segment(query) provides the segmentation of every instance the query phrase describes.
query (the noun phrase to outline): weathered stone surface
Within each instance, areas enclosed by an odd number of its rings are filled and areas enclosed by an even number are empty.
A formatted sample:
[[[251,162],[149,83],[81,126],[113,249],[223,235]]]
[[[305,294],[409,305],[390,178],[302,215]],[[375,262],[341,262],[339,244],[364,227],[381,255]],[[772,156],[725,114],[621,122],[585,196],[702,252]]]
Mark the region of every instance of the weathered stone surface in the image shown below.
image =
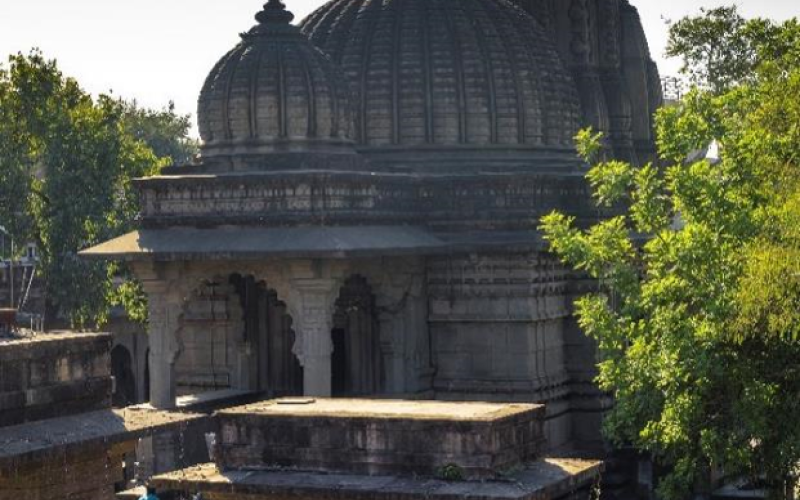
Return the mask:
[[[169,492],[202,492],[205,498],[212,500],[283,500],[292,499],[317,500],[408,500],[469,498],[473,500],[539,500],[587,498],[589,485],[600,474],[602,466],[599,461],[566,459],[548,459],[532,463],[512,473],[504,481],[448,481],[437,479],[388,476],[367,476],[302,472],[286,470],[262,471],[236,471],[220,472],[212,463],[155,477],[153,482],[162,494]]]
[[[420,474],[434,476],[450,465],[466,477],[490,477],[535,458],[543,447],[542,420],[544,407],[535,405],[511,405],[480,403],[455,403],[424,401],[328,399],[283,399],[225,410],[218,413],[221,432],[217,462],[224,470],[278,466],[325,471],[370,474]]]
[[[430,171],[444,167],[441,151],[455,157],[461,146],[476,146],[473,157],[447,167],[463,171],[478,163],[484,171],[489,159],[511,163],[522,158],[531,159],[542,153],[514,149],[515,145],[557,144],[572,145],[571,127],[590,125],[606,133],[610,152],[624,160],[645,161],[652,156],[652,114],[661,103],[661,91],[648,83],[659,76],[651,59],[636,10],[626,0],[515,0],[530,16],[519,10],[491,2],[447,2],[425,1],[403,2],[402,7],[391,1],[376,4],[359,0],[338,0],[325,4],[301,23],[311,40],[338,61],[359,92],[362,152],[379,168],[411,168]],[[488,144],[504,146],[504,150],[487,148]]]
[[[113,498],[115,483],[123,481],[123,473],[122,464],[126,453],[132,452],[134,443],[125,443],[105,448],[99,447],[87,448],[76,454],[59,459],[47,460],[37,463],[35,468],[23,468],[4,473],[0,472],[0,500],[62,500],[68,498],[87,500],[108,500]]]
[[[580,106],[576,89],[555,49],[539,24],[509,2],[490,2],[479,0],[394,2],[371,3],[360,0],[337,0],[322,7],[303,22],[302,27],[312,40],[338,62],[357,90],[360,100],[360,142],[365,145],[364,152],[379,162],[405,163],[401,158],[416,155],[431,158],[445,151],[457,155],[459,150],[471,150],[472,155],[454,169],[464,170],[477,165],[484,169],[491,163],[524,163],[539,154],[538,149],[568,147],[578,126]],[[437,166],[436,160],[415,165],[430,172]]]
[[[289,24],[293,17],[282,5],[273,3],[257,15],[258,25],[242,36],[242,41],[219,61],[205,82],[198,102],[198,126],[204,143],[202,147],[204,159],[214,159],[213,163],[227,163],[232,170],[247,165],[236,158],[243,155],[274,154],[293,156],[292,152],[326,152],[335,157],[345,154],[351,158],[345,165],[353,168],[358,165],[353,146],[354,128],[352,95],[351,90],[340,68],[311,44],[298,28]],[[342,161],[327,162],[325,156],[315,155],[312,163],[322,169],[329,164],[342,167]],[[261,163],[264,169],[280,169],[279,164]],[[301,155],[295,161],[308,161],[307,155]]]
[[[271,228],[155,229],[135,231],[95,247],[84,253],[97,257],[131,260],[147,260],[153,258],[166,261],[204,259],[225,260],[234,257],[239,259],[281,257],[355,257],[359,256],[416,254],[425,252],[444,253],[448,247],[446,243],[426,231],[414,227],[384,226],[333,227]]]
[[[307,224],[326,226],[365,225],[419,225],[434,231],[462,231],[468,228],[500,230],[534,230],[540,216],[556,208],[581,216],[596,218],[598,213],[590,198],[583,176],[583,166],[576,156],[571,154],[562,160],[543,158],[541,163],[531,163],[527,172],[512,174],[430,175],[299,171],[210,176],[184,168],[180,175],[145,179],[137,182],[142,198],[141,209],[144,227],[186,226],[211,227],[228,224],[264,226],[301,226]]]
[[[109,352],[111,341],[109,334],[54,333],[31,338],[12,340],[0,340],[0,427],[32,421],[111,407],[111,380]]]
[[[161,412],[147,407],[132,407],[121,410],[106,410],[27,423],[0,429],[0,500],[62,500],[66,498],[85,500],[108,500],[113,497],[116,485],[124,481],[122,464],[125,460],[132,464],[139,439],[154,441],[154,472],[163,472],[197,463],[208,459],[202,435],[213,429],[211,417],[205,415]]]
[[[36,468],[43,462],[57,460],[67,457],[74,457],[91,449],[105,449],[111,444],[136,440],[138,438],[164,432],[185,432],[190,426],[210,429],[211,421],[209,416],[199,414],[158,411],[144,407],[131,407],[126,409],[97,411],[0,428],[0,477],[25,468]]]

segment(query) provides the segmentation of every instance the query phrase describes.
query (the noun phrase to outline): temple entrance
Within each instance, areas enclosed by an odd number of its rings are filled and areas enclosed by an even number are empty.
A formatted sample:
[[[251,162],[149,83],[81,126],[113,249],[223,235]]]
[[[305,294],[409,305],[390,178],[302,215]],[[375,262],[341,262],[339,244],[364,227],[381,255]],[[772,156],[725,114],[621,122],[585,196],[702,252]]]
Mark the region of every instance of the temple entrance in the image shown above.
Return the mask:
[[[284,303],[279,300],[276,292],[268,287],[264,282],[256,282],[252,276],[245,277],[233,275],[230,281],[239,296],[243,313],[244,336],[254,354],[254,363],[251,369],[251,386],[260,391],[265,392],[268,397],[303,395],[303,370],[297,358],[292,351],[295,340],[295,333],[292,327],[292,320]]]
[[[373,292],[366,280],[360,276],[352,276],[345,283],[336,302],[332,333],[333,352],[331,361],[332,391],[333,396],[360,396],[376,394],[382,392],[384,380],[380,346],[378,316]]]

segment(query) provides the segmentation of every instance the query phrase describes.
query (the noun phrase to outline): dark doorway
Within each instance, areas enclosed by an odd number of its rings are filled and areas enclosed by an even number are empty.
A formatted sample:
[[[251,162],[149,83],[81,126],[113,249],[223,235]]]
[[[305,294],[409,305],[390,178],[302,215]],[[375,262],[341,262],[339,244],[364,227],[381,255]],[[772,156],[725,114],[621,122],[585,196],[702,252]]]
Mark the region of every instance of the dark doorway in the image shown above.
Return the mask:
[[[150,401],[150,367],[149,365],[150,349],[148,348],[145,353],[144,379],[143,396],[145,401]]]
[[[362,396],[381,393],[383,386],[382,358],[379,340],[379,326],[374,294],[366,279],[360,276],[353,276],[346,281],[336,302],[334,318],[334,328],[331,333],[333,345],[332,364],[332,392],[334,396]]]
[[[303,394],[303,370],[292,350],[295,342],[295,333],[292,327],[292,319],[288,312],[285,304],[279,300],[276,292],[268,287],[264,282],[258,282],[251,276],[245,277],[234,275],[230,278],[239,296],[244,314],[245,337],[257,354],[253,371],[254,380],[258,390],[262,391],[269,397],[294,396]]]
[[[348,376],[347,345],[345,340],[346,332],[343,328],[334,328],[331,333],[332,337],[333,350],[332,361],[332,395],[346,395],[348,388],[346,382]]]
[[[270,396],[291,396],[303,394],[303,369],[293,351],[295,340],[295,333],[292,327],[292,318],[287,312],[286,304],[278,300],[276,292],[272,290],[266,290],[263,297],[267,335],[265,337],[266,343],[260,350],[267,356],[266,367],[266,378],[262,377],[264,384],[271,389]]]
[[[115,390],[112,396],[112,402],[113,406],[119,408],[128,406],[136,402],[136,398],[135,377],[132,368],[132,358],[128,349],[121,345],[116,345],[111,352],[111,362],[112,374],[115,380]]]

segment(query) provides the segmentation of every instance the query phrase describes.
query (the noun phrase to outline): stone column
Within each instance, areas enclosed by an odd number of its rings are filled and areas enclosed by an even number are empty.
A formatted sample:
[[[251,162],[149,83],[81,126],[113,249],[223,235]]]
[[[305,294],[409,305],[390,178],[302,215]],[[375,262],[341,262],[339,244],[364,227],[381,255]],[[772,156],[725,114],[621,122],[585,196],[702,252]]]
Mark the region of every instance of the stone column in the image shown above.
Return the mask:
[[[385,384],[383,389],[385,393],[399,394],[405,392],[404,367],[404,359],[405,339],[403,335],[405,333],[403,311],[392,311],[379,300],[379,311],[378,315],[380,342],[380,354],[385,376]]]
[[[331,336],[333,309],[335,298],[334,293],[338,292],[333,279],[303,279],[292,281],[293,299],[290,304],[295,325],[296,341],[293,350],[303,368],[304,392],[305,396],[330,397],[332,393],[331,378],[331,357],[333,349]]]
[[[180,311],[180,301],[176,294],[171,292],[167,281],[143,281],[143,287],[148,297],[149,324],[148,325],[150,352],[149,366],[150,370],[150,402],[152,406],[162,409],[174,408],[176,401],[176,382],[174,370],[174,364],[179,351],[177,338],[178,318]]]

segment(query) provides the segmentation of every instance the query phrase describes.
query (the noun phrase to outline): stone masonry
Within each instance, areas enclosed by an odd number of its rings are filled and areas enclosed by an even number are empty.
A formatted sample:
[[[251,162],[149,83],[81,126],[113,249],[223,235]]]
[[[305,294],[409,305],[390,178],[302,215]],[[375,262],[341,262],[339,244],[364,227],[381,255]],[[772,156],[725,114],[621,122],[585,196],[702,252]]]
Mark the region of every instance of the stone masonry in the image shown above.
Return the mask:
[[[58,334],[6,341],[0,341],[0,427],[54,417],[110,408],[112,384],[109,353],[111,338],[106,334],[71,334]]]
[[[449,466],[466,479],[491,478],[538,457],[544,445],[542,429],[543,406],[533,405],[508,405],[477,403],[454,403],[423,401],[330,399],[283,399],[225,410],[218,413],[221,436],[217,451],[217,465],[221,470],[260,469],[276,466],[294,467],[305,470],[373,475],[420,475],[435,476]]]
[[[298,498],[417,500],[458,496],[480,499],[559,500],[584,498],[602,468],[601,461],[542,458],[545,442],[542,431],[544,409],[542,405],[393,400],[286,398],[247,405],[218,412],[220,432],[215,453],[217,463],[185,469],[156,477],[152,480],[162,498],[171,499],[201,493],[203,498],[267,500]]]
[[[207,416],[188,413],[168,413],[145,408],[130,408],[122,410],[104,410],[0,428],[0,500],[110,500],[119,484],[125,482],[122,463],[135,461],[137,444],[140,439],[154,439],[157,443],[164,442],[168,445],[156,450],[156,473],[188,466],[193,444],[189,440],[202,443],[202,433],[211,430],[211,420]]]

